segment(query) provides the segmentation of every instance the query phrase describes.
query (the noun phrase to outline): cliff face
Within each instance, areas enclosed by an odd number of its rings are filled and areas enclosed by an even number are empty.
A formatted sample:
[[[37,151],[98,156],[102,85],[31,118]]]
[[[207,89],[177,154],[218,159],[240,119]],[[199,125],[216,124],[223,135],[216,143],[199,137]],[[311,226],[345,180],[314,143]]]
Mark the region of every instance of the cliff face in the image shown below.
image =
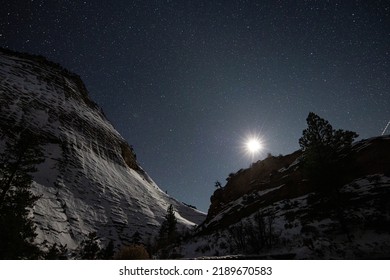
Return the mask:
[[[38,242],[42,242],[67,244],[69,248],[74,248],[90,232],[97,232],[98,237],[105,243],[113,239],[117,245],[128,242],[137,230],[145,241],[156,234],[163,219],[169,204],[173,204],[176,210],[179,224],[186,227],[196,225],[204,220],[204,214],[186,206],[163,193],[137,162],[134,151],[108,121],[100,109],[88,96],[86,88],[80,78],[59,66],[40,57],[0,50],[0,127],[1,133],[0,148],[16,134],[27,128],[37,133],[43,141],[42,147],[44,151],[45,159],[34,175],[33,192],[41,196],[33,210],[33,218],[37,226]]]
[[[270,157],[252,164],[251,168],[246,169],[242,169],[235,173],[231,173],[227,179],[226,185],[222,188],[216,190],[210,199],[211,203],[208,213],[206,221],[209,221],[225,208],[227,204],[243,196],[252,192],[259,191],[281,185],[283,182],[292,180],[294,176],[286,176],[292,174],[295,169],[291,168],[287,171],[288,166],[293,166],[302,152],[298,151],[286,156]]]
[[[253,164],[250,168],[231,174],[225,187],[215,191],[211,199],[211,204],[206,220],[199,228],[197,236],[180,247],[179,252],[188,257],[216,257],[230,255],[241,255],[241,259],[248,255],[254,255],[259,258],[334,259],[363,259],[390,258],[390,136],[383,136],[360,141],[353,145],[348,165],[339,167],[337,176],[343,178],[343,184],[338,187],[329,186],[329,191],[319,190],[315,184],[307,179],[301,163],[301,151],[285,156],[271,157]]]
[[[230,174],[228,181],[225,187],[215,191],[211,198],[211,203],[205,223],[211,225],[215,217],[220,215],[221,212],[229,211],[229,207],[236,202],[235,201],[244,197],[250,197],[249,199],[254,205],[249,202],[246,208],[256,209],[261,201],[265,204],[270,204],[278,200],[295,198],[315,191],[316,187],[307,180],[304,175],[300,164],[302,153],[301,151],[297,151],[289,155],[276,157],[271,156],[261,161],[255,162],[249,169],[242,169],[234,174]],[[340,172],[351,180],[376,174],[383,174],[390,175],[390,142],[388,137],[378,137],[361,141],[354,144],[352,152],[353,161]],[[232,221],[232,217],[237,216],[237,211],[232,211],[232,215],[229,216],[229,220]],[[263,195],[258,196],[259,192]]]

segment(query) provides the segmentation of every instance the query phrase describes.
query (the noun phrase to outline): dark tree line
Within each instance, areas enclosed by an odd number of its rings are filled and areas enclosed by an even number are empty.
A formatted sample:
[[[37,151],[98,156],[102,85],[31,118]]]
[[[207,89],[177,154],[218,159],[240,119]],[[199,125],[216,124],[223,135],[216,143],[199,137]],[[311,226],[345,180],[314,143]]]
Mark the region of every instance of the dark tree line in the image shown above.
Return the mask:
[[[228,235],[230,242],[230,248],[232,253],[240,253],[261,254],[264,250],[272,248],[279,243],[279,234],[275,232],[274,227],[274,221],[275,217],[272,215],[265,215],[259,211],[254,216],[254,217],[246,222],[241,222],[235,225],[228,228]]]
[[[29,216],[30,212],[36,201],[39,197],[33,194],[30,189],[33,181],[32,173],[36,170],[36,165],[40,163],[44,160],[38,137],[32,131],[25,130],[6,143],[4,152],[0,153],[0,254],[0,259],[37,259],[42,253],[36,244],[33,243],[36,236],[34,223]]]

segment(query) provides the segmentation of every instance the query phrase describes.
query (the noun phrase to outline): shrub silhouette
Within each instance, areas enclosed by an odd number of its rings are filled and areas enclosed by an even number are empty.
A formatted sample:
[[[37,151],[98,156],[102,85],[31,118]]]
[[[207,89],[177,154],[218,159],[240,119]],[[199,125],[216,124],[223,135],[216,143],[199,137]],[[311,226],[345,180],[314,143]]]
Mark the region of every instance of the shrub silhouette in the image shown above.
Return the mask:
[[[143,245],[139,244],[132,244],[122,248],[115,256],[115,259],[120,260],[139,260],[150,259],[149,253],[147,251]]]

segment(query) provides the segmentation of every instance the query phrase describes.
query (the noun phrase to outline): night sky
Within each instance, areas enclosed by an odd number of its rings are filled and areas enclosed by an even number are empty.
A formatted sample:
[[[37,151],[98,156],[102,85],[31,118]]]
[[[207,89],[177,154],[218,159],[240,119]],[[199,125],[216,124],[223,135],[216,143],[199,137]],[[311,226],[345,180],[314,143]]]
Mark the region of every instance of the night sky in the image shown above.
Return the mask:
[[[127,141],[134,146],[139,162],[162,189],[178,199],[206,211],[217,179],[224,185],[229,173],[248,167],[252,161],[264,158],[269,152],[275,155],[291,153],[299,148],[298,140],[306,126],[306,117],[311,110],[326,119],[336,128],[352,130],[360,135],[359,139],[380,135],[390,119],[390,73],[389,62],[390,40],[389,1],[243,1],[156,1],[101,1],[76,1],[14,0],[1,2],[0,15],[0,46],[19,51],[42,55],[58,63],[81,76],[89,91],[91,98],[101,106],[108,118]],[[243,146],[249,135],[256,135],[262,139],[264,149],[254,157],[245,153]]]

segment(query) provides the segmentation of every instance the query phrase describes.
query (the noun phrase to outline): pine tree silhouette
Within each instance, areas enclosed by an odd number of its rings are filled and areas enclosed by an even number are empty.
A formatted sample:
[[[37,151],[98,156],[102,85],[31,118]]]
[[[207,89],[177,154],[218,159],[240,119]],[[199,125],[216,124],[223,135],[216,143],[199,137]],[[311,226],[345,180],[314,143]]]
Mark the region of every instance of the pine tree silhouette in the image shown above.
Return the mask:
[[[175,241],[177,237],[177,220],[175,216],[175,212],[172,204],[167,208],[167,212],[165,216],[165,220],[163,222],[161,226],[159,235],[160,241],[163,245],[167,245],[167,244],[175,242]]]
[[[351,150],[353,140],[359,135],[354,132],[342,130],[341,129],[337,130],[333,129],[329,122],[315,114],[310,112],[307,119],[308,128],[303,131],[303,135],[299,140],[299,144],[304,153],[304,165],[306,168],[307,173],[311,180],[317,184],[321,188],[327,185],[338,185],[339,176],[341,176],[340,172],[340,168],[345,165]]]
[[[33,259],[38,258],[41,252],[37,246],[33,243],[36,236],[34,223],[29,216],[30,211],[38,197],[32,194],[30,190],[33,178],[32,174],[36,169],[36,165],[44,160],[42,151],[37,136],[29,130],[25,130],[15,139],[6,143],[5,150],[0,156],[0,255],[0,259]]]
[[[94,260],[99,258],[100,249],[99,242],[96,232],[92,232],[90,233],[89,233],[86,239],[82,241],[79,248],[80,256],[81,259],[90,260]]]

